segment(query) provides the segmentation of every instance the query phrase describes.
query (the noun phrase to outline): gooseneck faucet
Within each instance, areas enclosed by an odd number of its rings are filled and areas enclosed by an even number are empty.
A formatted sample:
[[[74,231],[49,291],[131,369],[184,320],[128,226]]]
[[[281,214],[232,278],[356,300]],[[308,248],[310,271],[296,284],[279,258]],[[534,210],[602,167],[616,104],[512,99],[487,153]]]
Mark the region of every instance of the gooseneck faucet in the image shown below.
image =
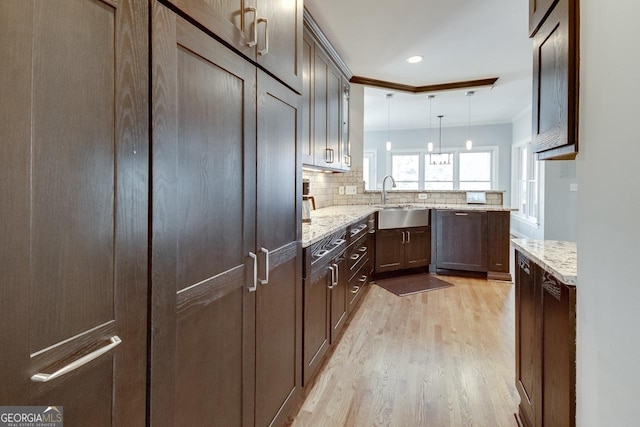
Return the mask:
[[[396,187],[396,183],[394,179],[391,175],[387,175],[383,178],[382,185],[382,204],[385,205],[386,205],[386,191],[385,186],[387,178],[390,178],[392,182],[392,188],[394,188]]]

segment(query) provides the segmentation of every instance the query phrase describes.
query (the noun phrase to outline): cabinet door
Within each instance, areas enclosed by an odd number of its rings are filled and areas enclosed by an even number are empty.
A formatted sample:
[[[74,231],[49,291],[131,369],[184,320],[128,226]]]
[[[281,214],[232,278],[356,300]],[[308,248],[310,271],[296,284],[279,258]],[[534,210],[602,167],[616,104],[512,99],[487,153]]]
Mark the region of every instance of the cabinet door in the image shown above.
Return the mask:
[[[247,254],[255,249],[255,186],[256,72],[255,67],[199,29],[157,2],[152,7],[152,109],[153,113],[152,188],[151,339],[150,420],[153,426],[200,425],[205,421],[227,426],[253,425],[253,410],[255,295],[248,290],[252,283],[252,262]]]
[[[329,166],[331,161],[331,156],[328,145],[328,78],[330,71],[330,64],[329,60],[319,49],[315,49],[313,68],[313,94],[314,112],[313,119],[314,139],[313,143],[314,147],[314,164],[320,166]]]
[[[488,255],[489,265],[488,269],[492,272],[509,273],[509,253],[510,243],[509,239],[510,233],[510,212],[488,212]]]
[[[530,37],[534,37],[533,36],[547,15],[559,0],[529,0],[529,31]]]
[[[255,46],[257,35],[257,13],[255,9],[255,0],[166,0],[183,12],[250,59],[255,60]]]
[[[257,225],[257,247],[261,255],[261,266],[266,266],[269,270],[261,268],[261,284],[256,294],[256,386],[255,425],[281,425],[301,391],[302,308],[301,213],[301,178],[298,173],[296,148],[299,140],[301,100],[299,96],[259,70],[258,75],[258,90]]]
[[[576,330],[576,314],[575,287],[569,287],[563,284],[545,271],[541,277],[542,289],[542,347],[543,351],[542,358],[542,426],[575,427],[575,396]]]
[[[414,268],[429,265],[431,256],[431,235],[429,227],[424,227],[422,228],[418,228],[406,229],[405,234],[404,261],[404,268]]]
[[[259,64],[268,70],[279,79],[297,92],[301,94],[302,78],[302,66],[303,0],[257,0],[257,9],[259,17],[257,21],[257,60]]]
[[[304,280],[304,320],[303,347],[304,351],[303,360],[303,383],[306,386],[319,368],[330,345],[330,301],[331,271],[329,267],[319,275]]]
[[[468,211],[461,212],[449,211],[437,211],[438,218],[437,225],[437,233],[436,262],[437,268],[445,269],[486,272],[488,264],[487,247],[487,213]]]
[[[346,321],[347,315],[347,293],[348,269],[344,258],[340,257],[334,265],[336,272],[336,281],[331,290],[331,344],[335,343]]]
[[[343,75],[342,80],[342,100],[341,109],[342,123],[340,145],[342,168],[349,171],[351,164],[350,134],[350,85],[347,79]]]
[[[300,148],[300,155],[302,163],[312,165],[314,161],[314,130],[313,126],[314,120],[313,64],[314,52],[314,43],[309,36],[305,35],[303,41],[303,58],[302,62],[303,72],[302,95],[302,125]]]
[[[148,27],[146,2],[81,0],[39,1],[7,0],[0,2],[0,53],[4,61],[0,69],[0,148],[0,307],[0,402],[4,405],[63,406],[65,426],[145,425],[146,388],[148,157]],[[48,376],[90,354],[98,357],[63,375]]]
[[[516,388],[520,396],[519,415],[525,425],[531,427],[539,425],[542,406],[541,397],[541,358],[542,354],[541,347],[541,331],[540,327],[542,320],[540,316],[541,293],[537,275],[538,270],[530,260],[519,252],[516,252],[515,304],[516,322]]]
[[[342,127],[342,119],[340,115],[342,99],[341,75],[335,67],[330,66],[327,76],[327,144],[326,146],[329,151],[329,167],[338,169],[342,168],[342,159],[340,147],[340,143]]]
[[[376,234],[375,253],[376,253],[375,262],[375,272],[378,273],[397,270],[403,268],[404,260],[404,235],[402,231],[392,229],[390,230],[377,230]]]
[[[578,80],[577,49],[576,0],[559,0],[534,37],[533,104],[533,134],[539,159],[574,159],[578,150]]]

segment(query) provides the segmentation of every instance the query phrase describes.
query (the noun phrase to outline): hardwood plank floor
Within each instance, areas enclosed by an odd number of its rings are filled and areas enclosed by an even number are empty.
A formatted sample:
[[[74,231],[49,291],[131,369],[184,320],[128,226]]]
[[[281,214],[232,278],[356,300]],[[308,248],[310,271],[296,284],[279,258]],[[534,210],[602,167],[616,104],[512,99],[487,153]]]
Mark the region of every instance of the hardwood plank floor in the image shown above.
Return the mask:
[[[292,426],[428,426],[432,427],[467,426],[517,426],[514,417],[519,400],[514,384],[514,286],[510,283],[446,276],[437,276],[456,286],[400,298],[373,284],[330,358],[323,367],[316,380],[306,391],[306,399],[292,422]]]

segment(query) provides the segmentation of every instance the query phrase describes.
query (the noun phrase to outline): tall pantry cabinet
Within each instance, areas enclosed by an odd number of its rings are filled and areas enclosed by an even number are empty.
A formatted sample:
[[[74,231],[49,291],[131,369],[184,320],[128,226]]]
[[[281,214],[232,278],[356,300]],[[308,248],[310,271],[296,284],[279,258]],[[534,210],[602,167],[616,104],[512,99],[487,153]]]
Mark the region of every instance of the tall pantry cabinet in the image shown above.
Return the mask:
[[[301,279],[298,175],[296,147],[299,131],[300,96],[158,1],[151,9],[152,203],[150,416],[152,426],[203,425],[240,426],[282,424],[301,391]]]
[[[2,0],[0,6],[0,86],[0,275],[0,405],[62,405],[66,426],[252,426],[281,425],[301,392],[301,303],[300,190],[297,144],[300,132],[302,5],[300,0],[215,1],[195,0],[154,1],[142,0]]]
[[[148,114],[148,24],[147,1],[123,0],[2,0],[0,8],[0,216],[0,406],[62,406],[66,426],[140,426],[145,424],[147,343],[147,318]]]

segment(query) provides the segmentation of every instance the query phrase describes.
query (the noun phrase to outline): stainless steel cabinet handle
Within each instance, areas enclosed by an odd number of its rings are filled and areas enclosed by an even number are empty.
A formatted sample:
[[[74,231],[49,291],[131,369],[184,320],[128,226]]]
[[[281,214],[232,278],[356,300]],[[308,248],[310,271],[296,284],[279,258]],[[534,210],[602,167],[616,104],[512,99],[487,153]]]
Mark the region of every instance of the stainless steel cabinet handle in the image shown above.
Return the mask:
[[[360,288],[359,286],[354,286],[352,290],[350,292],[354,294],[357,294]]]
[[[357,260],[360,256],[359,254],[354,254],[350,256],[350,259],[353,260]]]
[[[335,276],[336,274],[334,269],[333,266],[329,266],[328,269],[330,270],[331,276],[331,285],[327,287],[329,288],[327,289],[332,289],[334,288],[336,283]]]
[[[366,282],[367,278],[367,277],[368,276],[365,275],[361,276],[358,280],[361,282]]]
[[[369,229],[369,234],[375,234],[376,230],[375,232],[375,229],[371,229],[370,231]]]
[[[253,285],[248,288],[249,292],[255,292],[257,289],[257,273],[258,275],[257,266],[257,256],[254,252],[249,252],[249,258],[250,256],[253,260]]]
[[[405,233],[403,230],[402,235],[402,244],[405,244]]]
[[[123,341],[116,335],[110,338],[110,343],[103,347],[78,359],[73,362],[50,374],[44,373],[37,373],[30,378],[34,382],[47,382],[53,380],[66,374],[87,364],[93,360],[108,352],[117,346]]]
[[[333,264],[333,266],[335,269],[336,273],[335,278],[335,282],[334,286],[337,286],[339,281],[339,268],[338,264]]]
[[[367,247],[365,246],[361,247],[357,250],[361,252],[365,252],[367,251]]]
[[[407,243],[410,243],[410,231],[405,232],[407,233]]]
[[[469,216],[467,215],[469,214],[465,213],[456,212],[455,215],[458,216]]]
[[[261,279],[259,280],[260,284],[265,285],[269,283],[269,276],[270,264],[269,260],[270,256],[270,252],[265,248],[261,247],[260,251],[264,253],[266,261],[265,262],[265,280]]]
[[[269,49],[269,39],[268,22],[268,18],[267,18],[262,17],[257,20],[258,23],[263,22],[265,23],[265,33],[264,31],[265,37],[265,48],[261,50],[258,51],[258,54],[262,56],[263,55],[267,54]]]
[[[257,11],[255,7],[247,7],[244,9],[245,13],[249,12],[253,13],[253,35],[252,40],[247,43],[248,47],[254,47],[257,43],[257,24],[258,22]]]

